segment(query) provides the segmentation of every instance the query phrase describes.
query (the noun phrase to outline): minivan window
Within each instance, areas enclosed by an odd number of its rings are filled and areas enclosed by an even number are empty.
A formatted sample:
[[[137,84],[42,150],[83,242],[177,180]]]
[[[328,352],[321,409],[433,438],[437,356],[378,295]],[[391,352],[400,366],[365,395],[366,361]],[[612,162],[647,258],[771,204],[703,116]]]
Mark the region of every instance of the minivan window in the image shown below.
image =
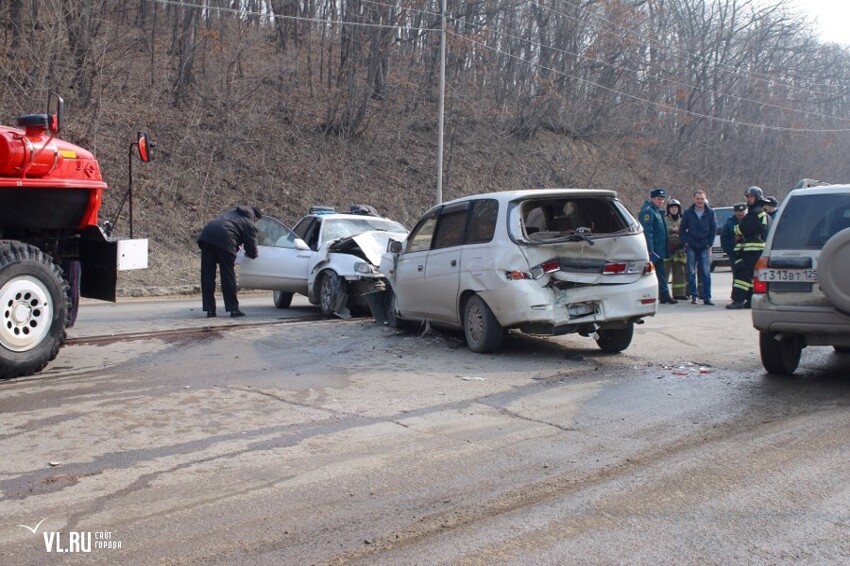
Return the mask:
[[[619,210],[614,200],[604,197],[561,197],[532,199],[522,203],[520,217],[524,237],[533,240],[559,239],[573,233],[580,228],[588,228],[593,234],[602,235],[620,232],[628,228],[630,224]]]
[[[437,216],[431,216],[422,222],[416,227],[412,231],[408,238],[406,252],[413,252],[426,250],[430,249],[433,236],[437,221]]]
[[[494,199],[483,199],[474,201],[469,226],[466,243],[470,244],[490,242],[494,236],[498,214],[498,201]]]
[[[772,245],[774,250],[802,249],[819,250],[834,234],[850,226],[850,194],[831,194],[809,195],[804,193],[792,196],[783,206],[783,211],[774,229],[775,233]]]
[[[464,244],[467,213],[466,209],[462,209],[455,212],[440,215],[439,222],[433,244],[433,249],[445,248]]]

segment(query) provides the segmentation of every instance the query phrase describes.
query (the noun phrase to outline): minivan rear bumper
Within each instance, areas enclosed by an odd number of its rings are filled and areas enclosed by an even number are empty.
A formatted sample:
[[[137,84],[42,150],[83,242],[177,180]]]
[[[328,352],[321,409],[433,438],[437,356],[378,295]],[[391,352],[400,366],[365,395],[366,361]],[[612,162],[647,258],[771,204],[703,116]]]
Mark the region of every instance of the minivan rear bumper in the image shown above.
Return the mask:
[[[526,332],[557,335],[583,331],[594,325],[616,327],[649,316],[654,316],[657,310],[657,282],[654,275],[646,275],[632,283],[612,285],[592,285],[561,292],[551,287],[541,287],[538,282],[531,280],[514,281],[496,290],[479,292],[503,328],[519,328]]]

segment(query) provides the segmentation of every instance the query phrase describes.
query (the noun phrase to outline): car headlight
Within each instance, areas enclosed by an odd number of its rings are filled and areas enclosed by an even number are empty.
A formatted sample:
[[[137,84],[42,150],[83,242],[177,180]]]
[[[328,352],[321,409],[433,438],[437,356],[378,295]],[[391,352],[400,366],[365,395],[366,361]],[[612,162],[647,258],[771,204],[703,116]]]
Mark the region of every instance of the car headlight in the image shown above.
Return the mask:
[[[372,265],[366,262],[356,262],[354,265],[354,269],[355,273],[366,275],[370,275],[376,273]]]

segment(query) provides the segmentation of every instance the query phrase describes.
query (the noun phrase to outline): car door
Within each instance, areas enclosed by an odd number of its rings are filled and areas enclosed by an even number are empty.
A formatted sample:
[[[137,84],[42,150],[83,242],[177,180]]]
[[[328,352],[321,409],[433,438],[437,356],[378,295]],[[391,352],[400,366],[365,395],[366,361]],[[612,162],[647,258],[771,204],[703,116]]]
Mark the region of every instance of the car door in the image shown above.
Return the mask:
[[[397,256],[394,267],[395,278],[391,281],[396,297],[398,311],[404,316],[421,317],[427,317],[427,298],[425,292],[425,266],[428,254],[430,250],[437,221],[436,212],[421,218],[408,237],[404,251]]]
[[[429,319],[453,324],[460,322],[457,304],[461,264],[461,255],[465,238],[469,201],[446,207],[440,212],[432,245],[427,257],[425,272],[425,295],[427,299],[427,311]]]
[[[257,222],[258,234],[258,259],[245,258],[240,265],[240,286],[246,288],[265,289],[306,294],[309,264],[313,253],[299,237],[281,222],[265,215]]]

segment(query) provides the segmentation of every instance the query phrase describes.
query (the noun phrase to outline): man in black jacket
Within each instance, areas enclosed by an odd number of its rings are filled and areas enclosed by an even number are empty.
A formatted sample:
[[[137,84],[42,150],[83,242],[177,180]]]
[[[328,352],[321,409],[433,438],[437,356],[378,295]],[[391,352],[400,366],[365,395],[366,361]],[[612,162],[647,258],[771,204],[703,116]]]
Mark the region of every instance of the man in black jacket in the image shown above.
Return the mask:
[[[239,310],[235,271],[235,261],[237,252],[240,246],[244,245],[246,257],[256,258],[258,254],[256,221],[262,217],[261,211],[257,208],[239,206],[225,212],[208,223],[202,231],[198,239],[198,245],[201,251],[201,284],[203,309],[209,317],[216,317],[215,287],[216,271],[217,265],[221,273],[221,285],[226,311],[230,312],[232,317],[242,317],[245,313]]]

